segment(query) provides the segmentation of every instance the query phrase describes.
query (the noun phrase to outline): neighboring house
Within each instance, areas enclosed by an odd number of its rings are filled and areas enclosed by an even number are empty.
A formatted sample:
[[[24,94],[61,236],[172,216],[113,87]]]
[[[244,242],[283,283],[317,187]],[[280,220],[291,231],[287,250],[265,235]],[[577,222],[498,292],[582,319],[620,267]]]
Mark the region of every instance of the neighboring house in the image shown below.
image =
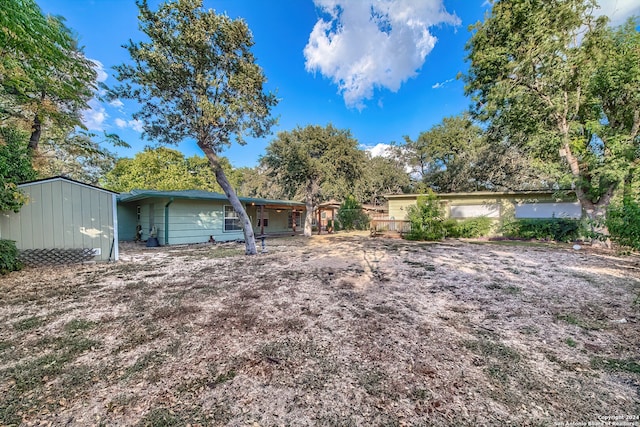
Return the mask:
[[[134,190],[129,193],[123,193],[118,198],[119,237],[124,241],[132,241],[136,239],[136,229],[142,230],[141,240],[147,240],[151,230],[155,230],[160,244],[165,245],[199,243],[207,242],[212,238],[216,241],[244,240],[244,234],[237,214],[224,194],[199,190],[172,191]],[[291,201],[240,197],[245,209],[251,220],[256,236],[290,233],[300,230],[304,220],[305,204]]]
[[[330,221],[334,223],[337,217],[337,213],[341,205],[342,204],[334,199],[326,202],[320,203],[315,211],[316,213],[312,221],[312,225],[317,227],[318,224],[320,224],[320,232],[326,231]]]
[[[463,219],[485,216],[497,221],[506,218],[569,218],[578,219],[582,217],[582,212],[580,204],[572,192],[563,197],[557,197],[554,191],[521,191],[517,192],[480,192],[437,194],[445,209],[445,215],[450,218]],[[388,195],[389,219],[396,220],[403,220],[407,219],[408,206],[415,205],[420,194],[406,194],[404,195]]]
[[[21,258],[27,265],[50,264],[91,260],[104,261],[118,259],[118,238],[116,206],[117,193],[60,176],[19,184],[18,188],[27,195],[28,201],[18,213],[0,212],[0,238],[15,241],[17,247],[21,252]]]

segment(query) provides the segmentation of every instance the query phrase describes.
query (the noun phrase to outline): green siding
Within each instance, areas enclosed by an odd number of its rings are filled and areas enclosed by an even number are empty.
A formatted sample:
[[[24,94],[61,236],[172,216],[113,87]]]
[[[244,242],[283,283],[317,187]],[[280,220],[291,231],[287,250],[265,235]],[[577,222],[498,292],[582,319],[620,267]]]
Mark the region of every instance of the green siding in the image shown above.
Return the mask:
[[[190,200],[175,200],[169,207],[169,244],[202,243],[208,241],[211,235],[217,241],[226,241],[239,239],[243,239],[245,234],[241,231],[224,232],[224,206],[229,204],[229,202],[206,201]]]
[[[230,202],[226,200],[208,199],[188,199],[176,197],[167,197],[161,196],[118,203],[118,210],[119,232],[121,240],[133,240],[137,223],[136,206],[141,206],[140,222],[143,232],[142,240],[147,240],[149,236],[150,220],[151,217],[158,231],[158,240],[161,245],[191,244],[208,242],[211,235],[217,242],[244,239],[243,230],[224,232],[224,206],[229,206]],[[282,233],[292,230],[288,227],[288,209],[281,209],[281,213],[274,209],[265,209],[269,217],[269,224],[265,229],[265,233]],[[245,208],[254,229],[254,233],[259,234],[261,230],[257,225],[260,213],[260,205],[247,204]],[[164,239],[168,233],[168,241]],[[165,209],[167,214],[165,218]]]
[[[118,221],[118,229],[119,239],[122,241],[134,241],[136,232],[137,220],[137,203],[126,204],[118,203],[117,209]]]
[[[108,260],[114,233],[113,203],[115,195],[109,192],[64,179],[58,178],[47,181],[30,183],[19,187],[28,196],[28,200],[19,213],[5,212],[0,213],[0,232],[3,238],[15,240],[18,249],[100,249],[101,255],[95,257],[96,260]]]

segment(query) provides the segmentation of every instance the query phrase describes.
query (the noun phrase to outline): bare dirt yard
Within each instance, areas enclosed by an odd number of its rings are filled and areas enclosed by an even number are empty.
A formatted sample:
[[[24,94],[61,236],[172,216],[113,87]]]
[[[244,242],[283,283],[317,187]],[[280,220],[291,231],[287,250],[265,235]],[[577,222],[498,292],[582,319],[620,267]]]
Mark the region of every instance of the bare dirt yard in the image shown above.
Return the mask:
[[[447,241],[439,243],[421,243],[352,234],[312,237],[295,237],[267,240],[268,253],[247,258],[240,244],[161,248],[124,247],[119,263],[24,270],[0,278],[0,425],[309,426],[572,425],[640,425],[640,258],[556,245]]]

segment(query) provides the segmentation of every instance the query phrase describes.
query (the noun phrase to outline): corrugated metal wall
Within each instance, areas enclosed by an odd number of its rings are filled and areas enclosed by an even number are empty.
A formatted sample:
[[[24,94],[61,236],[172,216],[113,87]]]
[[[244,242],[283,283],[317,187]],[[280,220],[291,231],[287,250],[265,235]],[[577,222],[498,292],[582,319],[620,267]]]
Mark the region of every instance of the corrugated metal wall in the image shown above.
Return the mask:
[[[22,250],[35,249],[80,249],[84,248],[99,249],[100,253],[94,260],[108,260],[114,238],[114,227],[116,220],[113,215],[114,203],[114,195],[99,189],[60,179],[27,184],[19,188],[29,197],[28,203],[24,205],[19,213],[2,212],[0,219],[1,238],[15,240],[18,248]]]

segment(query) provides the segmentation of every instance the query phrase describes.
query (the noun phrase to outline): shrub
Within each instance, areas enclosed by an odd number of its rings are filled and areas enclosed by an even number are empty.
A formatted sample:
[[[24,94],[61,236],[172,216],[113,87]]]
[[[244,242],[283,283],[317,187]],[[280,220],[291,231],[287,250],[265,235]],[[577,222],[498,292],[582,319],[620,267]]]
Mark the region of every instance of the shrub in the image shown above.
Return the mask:
[[[458,224],[458,220],[454,219],[446,219],[443,223],[443,227],[445,228],[446,236],[446,237],[457,238],[462,237],[459,233]]]
[[[0,274],[6,274],[12,271],[16,271],[21,269],[22,265],[18,258],[19,253],[14,241],[0,239]]]
[[[620,203],[615,203],[610,206],[607,212],[606,223],[610,236],[611,240],[621,245],[636,249],[640,249],[640,205],[635,201],[630,198],[626,198]]]
[[[369,217],[363,212],[362,207],[353,196],[348,196],[341,205],[337,214],[337,219],[340,225],[340,228],[346,230],[366,230],[369,225]]]
[[[490,233],[492,222],[493,221],[489,218],[483,216],[481,217],[468,219],[459,221],[454,219],[447,219],[443,224],[446,230],[446,236],[456,238],[476,238],[486,236]]]
[[[554,240],[560,242],[568,242],[576,240],[580,238],[584,232],[582,224],[580,220],[561,218],[552,218],[548,219],[517,219],[503,224],[501,231],[504,236],[512,238],[548,240]]]
[[[444,224],[444,211],[439,202],[436,194],[430,190],[427,194],[419,196],[416,205],[408,208],[408,218],[411,224],[411,231],[404,236],[409,240],[440,240],[445,237],[446,231]]]

